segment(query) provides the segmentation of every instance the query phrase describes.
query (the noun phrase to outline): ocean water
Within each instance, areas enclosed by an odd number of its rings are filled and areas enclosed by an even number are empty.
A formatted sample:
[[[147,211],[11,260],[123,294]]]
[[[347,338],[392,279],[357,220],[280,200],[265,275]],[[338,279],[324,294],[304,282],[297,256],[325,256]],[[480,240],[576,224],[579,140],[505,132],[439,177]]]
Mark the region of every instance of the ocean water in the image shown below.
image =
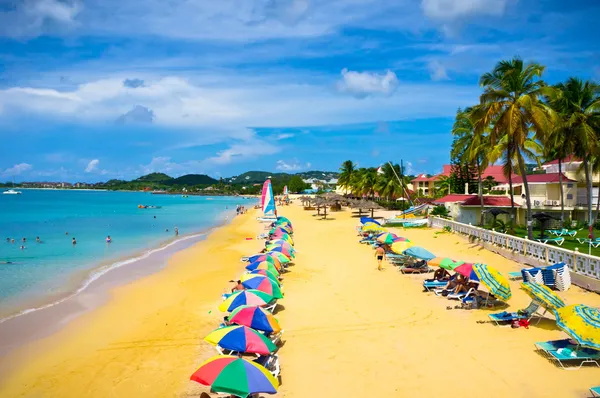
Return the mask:
[[[200,234],[234,216],[237,203],[249,207],[257,200],[238,197],[212,197],[169,195],[155,195],[139,192],[82,191],[67,190],[22,190],[23,195],[0,195],[0,318],[44,304],[73,293],[98,275],[111,268],[121,266],[134,258],[142,256],[176,239],[174,230],[177,226],[180,239]],[[154,209],[138,209],[139,204],[161,207]],[[105,240],[109,234],[113,243],[107,244]],[[76,246],[71,243],[74,237],[77,242]],[[38,235],[42,243],[35,242]],[[6,238],[15,239],[13,244]]]

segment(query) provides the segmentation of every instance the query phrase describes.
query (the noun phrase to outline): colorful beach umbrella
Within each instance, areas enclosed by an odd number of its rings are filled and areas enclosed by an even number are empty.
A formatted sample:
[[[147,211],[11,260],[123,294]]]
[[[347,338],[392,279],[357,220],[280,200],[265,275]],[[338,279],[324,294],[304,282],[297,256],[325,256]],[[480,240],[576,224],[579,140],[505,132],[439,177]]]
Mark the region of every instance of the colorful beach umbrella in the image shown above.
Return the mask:
[[[270,253],[277,252],[282,254],[291,259],[295,257],[294,253],[280,246],[275,245],[273,246],[267,247],[267,249]]]
[[[248,326],[253,329],[263,331],[269,333],[278,333],[282,330],[276,318],[270,313],[264,309],[258,306],[240,306],[233,310],[228,317],[230,322],[240,325]]]
[[[266,253],[278,260],[282,265],[290,262],[291,261],[290,257],[287,256],[283,253],[279,251],[270,251]]]
[[[436,256],[427,250],[423,248],[418,246],[414,246],[407,249],[402,253],[404,254],[413,257],[421,259],[427,261],[436,257]]]
[[[248,272],[250,273],[246,275],[252,275],[256,274],[266,276],[273,280],[275,280],[279,281],[279,275],[268,270],[264,269],[258,269],[254,270]]]
[[[372,218],[368,217],[361,217],[360,220],[361,224],[365,224],[370,223],[378,225],[381,225],[378,221]]]
[[[392,233],[388,232],[385,232],[376,237],[376,241],[380,243],[385,244],[391,245],[394,241],[394,238],[397,238],[398,236]]]
[[[400,242],[396,242],[392,243],[390,247],[392,252],[396,253],[397,254],[401,254],[406,250],[412,247],[414,245],[409,241],[398,241]]]
[[[253,262],[246,266],[246,269],[250,271],[259,270],[265,270],[275,274],[277,275],[281,274],[279,270],[274,264],[267,261],[261,261],[259,262]]]
[[[211,358],[206,361],[191,375],[190,379],[206,386],[210,386],[212,391],[225,393],[235,395],[239,397],[246,397],[251,394],[264,393],[275,394],[279,386],[278,382],[269,371],[262,366],[254,362],[235,356],[228,356],[220,355]]]
[[[445,258],[437,257],[428,261],[428,265],[433,266],[437,266],[444,269],[452,271],[453,270],[460,265],[464,263],[460,262],[456,262],[449,258]]]
[[[410,240],[404,237],[397,236],[397,237],[393,239],[393,242],[410,242]]]
[[[553,291],[544,285],[533,283],[525,282],[521,284],[521,289],[525,291],[533,300],[541,304],[545,308],[553,312],[560,308],[564,307],[566,305],[564,301]]]
[[[278,282],[272,280],[265,276],[260,275],[256,275],[241,282],[245,288],[258,290],[266,293],[270,295],[275,299],[279,299],[283,298],[282,292]]]
[[[278,269],[281,268],[281,263],[277,258],[275,255],[271,255],[263,253],[261,254],[253,255],[248,258],[248,262],[252,263],[257,262],[266,261],[271,263],[277,266]]]
[[[509,299],[512,294],[508,280],[497,270],[485,264],[478,264],[473,265],[472,269],[477,278],[470,277],[470,279],[476,281],[476,279],[483,285],[488,288],[489,292],[498,298],[505,301]]]
[[[268,355],[277,349],[276,345],[268,338],[264,334],[246,326],[240,325],[234,325],[220,328],[215,330],[203,339],[213,345],[217,345],[225,349],[242,353],[254,353],[264,355]]]
[[[592,307],[581,304],[567,306],[560,308],[555,311],[557,325],[579,344],[584,347],[600,350],[600,310]]]
[[[264,306],[273,301],[273,296],[267,293],[254,289],[245,290],[236,292],[231,295],[221,303],[218,307],[220,311],[225,312],[230,312],[236,308],[243,305],[249,305]]]

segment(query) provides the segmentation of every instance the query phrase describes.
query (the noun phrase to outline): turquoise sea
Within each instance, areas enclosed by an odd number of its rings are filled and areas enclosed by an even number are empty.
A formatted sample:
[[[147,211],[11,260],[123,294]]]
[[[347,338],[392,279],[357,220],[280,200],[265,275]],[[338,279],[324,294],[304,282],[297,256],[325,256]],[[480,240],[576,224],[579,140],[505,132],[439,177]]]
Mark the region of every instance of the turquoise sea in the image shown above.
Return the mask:
[[[22,190],[22,195],[0,195],[0,318],[21,311],[30,309],[29,305],[45,304],[81,289],[94,278],[112,268],[121,266],[175,240],[175,226],[179,231],[179,240],[200,234],[234,216],[236,205],[252,206],[257,200],[238,197],[216,197],[169,195],[155,195],[139,192],[82,191],[70,190]],[[160,207],[156,208],[138,209],[139,204]],[[105,243],[108,235],[112,237],[112,244]],[[40,237],[41,243],[36,242],[36,237]],[[77,245],[71,244],[74,237]]]

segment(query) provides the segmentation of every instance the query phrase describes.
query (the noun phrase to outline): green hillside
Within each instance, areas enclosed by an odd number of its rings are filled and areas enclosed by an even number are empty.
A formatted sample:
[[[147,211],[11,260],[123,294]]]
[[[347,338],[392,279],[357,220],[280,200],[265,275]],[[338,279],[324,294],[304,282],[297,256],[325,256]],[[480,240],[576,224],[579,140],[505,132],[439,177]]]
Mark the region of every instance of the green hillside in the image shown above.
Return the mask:
[[[196,185],[210,185],[218,183],[219,181],[207,175],[203,174],[187,174],[171,180],[166,183],[169,185],[189,185],[187,186]]]
[[[146,182],[166,182],[172,180],[173,180],[173,178],[163,173],[151,173],[140,177],[133,181]]]

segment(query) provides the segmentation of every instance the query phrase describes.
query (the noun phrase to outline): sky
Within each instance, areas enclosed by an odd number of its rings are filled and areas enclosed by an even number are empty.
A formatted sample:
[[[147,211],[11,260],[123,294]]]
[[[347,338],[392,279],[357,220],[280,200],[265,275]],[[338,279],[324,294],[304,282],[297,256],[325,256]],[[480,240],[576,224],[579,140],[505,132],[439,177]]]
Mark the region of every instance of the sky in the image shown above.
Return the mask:
[[[450,132],[456,110],[477,103],[481,90],[478,78],[501,60],[516,56],[545,65],[544,81],[553,84],[572,76],[600,81],[600,23],[600,2],[591,0],[279,0],[0,0],[0,181],[104,181],[112,178],[131,179],[150,172],[164,172],[173,176],[196,173],[226,178],[249,170],[296,172],[311,170],[335,171],[348,158],[365,167],[403,160],[408,174],[439,172],[449,160]]]

